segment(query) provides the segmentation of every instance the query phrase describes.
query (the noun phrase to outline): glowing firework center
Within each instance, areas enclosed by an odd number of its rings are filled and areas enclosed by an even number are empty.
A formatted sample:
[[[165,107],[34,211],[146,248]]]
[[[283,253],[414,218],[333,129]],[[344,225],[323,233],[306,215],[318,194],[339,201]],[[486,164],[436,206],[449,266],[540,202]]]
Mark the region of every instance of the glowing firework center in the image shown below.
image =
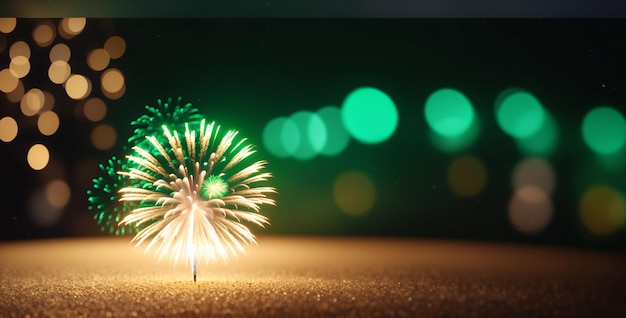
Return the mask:
[[[218,199],[223,197],[227,194],[228,190],[228,186],[226,182],[219,176],[213,176],[208,177],[203,184],[201,191],[202,197],[206,200],[214,199]]]

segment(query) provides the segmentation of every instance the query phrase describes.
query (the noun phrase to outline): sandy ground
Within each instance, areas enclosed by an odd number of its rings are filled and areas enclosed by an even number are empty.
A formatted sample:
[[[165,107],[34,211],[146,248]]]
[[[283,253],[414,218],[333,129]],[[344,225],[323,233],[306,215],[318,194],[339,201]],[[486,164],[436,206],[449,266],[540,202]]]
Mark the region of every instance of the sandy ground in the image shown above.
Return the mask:
[[[0,243],[0,317],[155,317],[185,316],[246,317],[553,317],[626,317],[626,256],[599,252],[500,244],[369,238],[268,237],[259,237],[259,246],[249,247],[247,255],[232,259],[226,264],[201,264],[198,269],[198,283],[193,282],[190,270],[180,263],[175,267],[166,260],[157,263],[155,256],[129,244],[130,238],[96,238]]]

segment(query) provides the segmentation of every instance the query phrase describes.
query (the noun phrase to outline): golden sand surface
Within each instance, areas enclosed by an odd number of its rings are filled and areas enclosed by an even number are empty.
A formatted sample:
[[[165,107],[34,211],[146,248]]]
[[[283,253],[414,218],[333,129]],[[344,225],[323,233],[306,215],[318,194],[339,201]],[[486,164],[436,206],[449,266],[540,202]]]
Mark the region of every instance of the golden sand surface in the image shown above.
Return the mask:
[[[626,256],[619,254],[561,248],[472,242],[382,238],[272,237],[260,236],[258,246],[250,246],[247,253],[224,263],[198,265],[198,283],[193,282],[190,268],[181,263],[175,266],[166,260],[157,263],[156,256],[130,244],[130,238],[78,238],[0,243],[0,317],[247,317],[626,317]]]

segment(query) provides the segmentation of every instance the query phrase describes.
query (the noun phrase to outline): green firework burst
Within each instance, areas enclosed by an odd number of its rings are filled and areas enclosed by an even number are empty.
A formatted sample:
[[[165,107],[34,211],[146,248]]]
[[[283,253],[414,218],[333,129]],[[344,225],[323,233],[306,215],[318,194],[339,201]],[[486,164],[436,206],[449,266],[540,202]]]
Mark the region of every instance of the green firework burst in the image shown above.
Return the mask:
[[[146,136],[156,136],[160,139],[163,135],[162,130],[163,125],[174,128],[184,125],[185,123],[192,124],[198,123],[204,119],[197,109],[191,103],[181,104],[182,98],[179,96],[174,103],[171,97],[164,102],[160,99],[157,99],[157,107],[146,105],[145,108],[148,113],[141,116],[130,124],[135,127],[133,136],[128,139],[129,144],[132,146],[138,143],[145,141]]]
[[[220,198],[224,197],[229,191],[227,182],[220,176],[216,175],[209,175],[205,180],[201,188],[200,192],[202,197],[207,200],[211,199]]]
[[[132,181],[116,172],[127,170],[132,163],[119,159],[114,156],[105,163],[99,166],[102,174],[93,180],[93,187],[87,191],[90,211],[95,211],[94,218],[100,227],[101,231],[117,235],[134,234],[142,229],[131,224],[123,225],[117,225],[128,213],[141,204],[136,202],[120,202],[120,196],[118,192],[122,187],[130,186]],[[191,103],[181,104],[182,97],[178,97],[174,102],[171,97],[164,101],[157,99],[157,107],[144,106],[148,112],[130,123],[135,127],[133,136],[128,139],[128,144],[124,148],[126,154],[126,149],[138,145],[145,144],[147,136],[163,136],[162,126],[176,128],[188,123],[198,123],[204,118]]]
[[[131,184],[130,180],[126,176],[118,174],[117,171],[126,170],[127,166],[125,162],[113,156],[104,164],[99,165],[102,174],[93,180],[93,185],[91,189],[87,190],[89,205],[88,207],[90,211],[95,211],[94,218],[99,226],[101,231],[111,234],[119,235],[134,234],[141,230],[132,224],[124,225],[118,223],[138,205],[133,202],[120,202],[120,196],[118,190]]]

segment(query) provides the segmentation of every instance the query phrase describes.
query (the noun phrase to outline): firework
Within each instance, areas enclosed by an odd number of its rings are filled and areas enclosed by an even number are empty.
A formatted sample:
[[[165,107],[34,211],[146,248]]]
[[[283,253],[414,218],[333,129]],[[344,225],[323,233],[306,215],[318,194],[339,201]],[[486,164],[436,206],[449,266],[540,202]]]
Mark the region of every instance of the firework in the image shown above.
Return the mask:
[[[203,118],[196,107],[189,103],[181,105],[182,97],[179,96],[174,104],[171,97],[165,103],[161,99],[157,99],[157,107],[146,105],[147,114],[142,115],[130,124],[135,127],[134,131],[134,135],[129,138],[128,142],[132,145],[145,141],[145,136],[155,136],[161,140],[163,136],[161,128],[164,124],[169,127],[176,127],[181,126],[186,123],[193,124],[199,123]]]
[[[263,160],[255,161],[250,158],[255,152],[252,145],[246,144],[246,138],[238,139],[238,131],[230,130],[221,136],[219,127],[213,123],[206,125],[204,120],[197,124],[186,124],[182,135],[176,130],[171,131],[165,124],[160,130],[163,137],[145,136],[146,142],[133,147],[133,152],[128,158],[129,168],[118,173],[133,181],[131,185],[120,190],[120,202],[132,202],[139,205],[119,223],[125,225],[146,226],[132,239],[138,245],[148,241],[146,250],[155,249],[160,259],[167,255],[173,259],[175,264],[183,259],[186,265],[191,264],[195,282],[197,261],[211,262],[220,258],[226,261],[230,255],[236,256],[240,252],[246,253],[243,246],[256,243],[256,238],[241,221],[247,221],[262,227],[270,221],[259,213],[262,204],[274,205],[275,201],[266,196],[276,191],[273,187],[256,186],[272,177],[271,173],[261,172],[268,163]]]
[[[101,231],[116,235],[135,234],[139,230],[134,226],[128,225],[124,226],[118,224],[133,208],[134,203],[130,202],[123,202],[119,201],[121,196],[118,192],[118,190],[130,184],[127,177],[116,173],[117,171],[126,169],[126,164],[120,159],[114,156],[104,164],[99,165],[102,174],[93,180],[93,187],[87,191],[89,204],[88,208],[92,211],[96,211],[94,218],[100,226]]]
[[[127,163],[113,156],[106,164],[100,164],[100,168],[103,174],[94,179],[92,188],[87,191],[89,203],[89,210],[96,211],[94,218],[100,226],[100,231],[118,235],[135,234],[142,228],[132,225],[121,226],[117,224],[138,204],[134,202],[121,202],[118,191],[122,188],[130,185],[131,180],[122,175],[118,175],[117,171],[127,171]],[[157,107],[146,106],[147,113],[141,116],[130,124],[135,127],[134,134],[128,140],[128,145],[124,147],[125,150],[146,141],[146,136],[154,135],[161,140],[166,140],[163,135],[161,126],[166,125],[170,127],[179,127],[184,123],[198,123],[202,118],[197,108],[193,107],[191,103],[181,105],[182,97],[178,97],[174,104],[171,97],[165,103],[161,99],[157,100]]]

